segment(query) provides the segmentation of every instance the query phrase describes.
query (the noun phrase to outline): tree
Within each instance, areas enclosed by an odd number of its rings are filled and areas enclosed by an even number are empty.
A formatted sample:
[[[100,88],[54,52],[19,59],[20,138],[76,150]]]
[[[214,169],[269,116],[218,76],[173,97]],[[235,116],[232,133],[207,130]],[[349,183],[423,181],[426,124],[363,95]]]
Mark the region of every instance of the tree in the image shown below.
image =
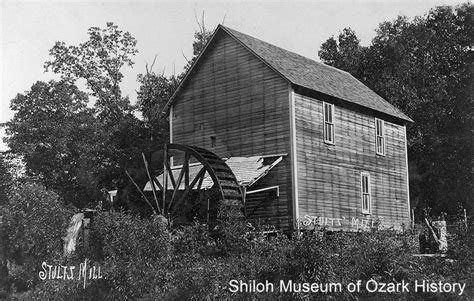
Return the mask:
[[[143,127],[139,130],[141,142],[134,145],[141,145],[139,150],[146,155],[148,162],[152,168],[158,168],[163,167],[162,156],[157,155],[157,151],[163,149],[165,144],[169,142],[169,120],[167,112],[164,112],[165,106],[177,88],[180,81],[182,81],[199,54],[202,50],[210,37],[212,32],[205,30],[204,21],[198,22],[199,30],[195,32],[195,40],[193,44],[193,52],[194,56],[185,67],[183,72],[179,76],[172,75],[168,77],[153,71],[153,67],[156,60],[156,56],[151,66],[145,65],[146,73],[138,75],[137,80],[140,84],[140,88],[137,92],[137,107],[143,117]],[[116,182],[116,186],[122,191],[118,195],[118,200],[115,204],[116,206],[123,207],[143,213],[143,211],[133,204],[130,190],[131,182],[126,178]],[[140,153],[136,153],[134,157],[130,156],[126,169],[131,172],[133,178],[139,183],[148,179]],[[150,210],[147,206],[145,210]]]
[[[4,152],[0,152],[0,206],[6,204],[7,200],[7,195],[13,183],[12,175],[10,173],[10,165],[7,159],[6,160],[6,155]]]
[[[18,94],[11,102],[11,108],[15,113],[13,118],[6,125],[7,143],[12,153],[21,156],[25,164],[26,174],[41,181],[48,188],[55,190],[67,201],[79,206],[83,206],[93,198],[95,185],[94,175],[98,164],[97,157],[98,148],[102,143],[104,134],[100,125],[93,116],[93,111],[87,107],[88,97],[74,85],[66,81],[51,81],[47,83],[38,81],[24,94]]]
[[[207,30],[204,24],[204,14],[201,22],[197,21],[199,28],[194,35],[195,39],[193,43],[193,58],[189,60],[182,73],[177,76],[173,75],[167,78],[164,74],[158,74],[153,71],[154,61],[150,67],[146,66],[146,73],[138,75],[137,80],[141,85],[137,93],[137,106],[144,119],[146,128],[150,138],[150,150],[162,149],[164,143],[169,142],[169,120],[163,110],[165,106],[178,86],[179,82],[183,80],[186,74],[212,35],[212,32]]]
[[[49,52],[53,59],[45,63],[45,67],[46,71],[51,70],[55,73],[60,74],[63,79],[73,80],[84,79],[93,96],[97,98],[95,105],[100,120],[114,123],[124,112],[127,113],[131,110],[129,102],[127,98],[122,98],[120,85],[123,75],[120,70],[124,65],[133,66],[134,63],[131,58],[139,51],[135,48],[137,41],[128,31],[124,33],[117,28],[119,27],[108,21],[106,29],[101,29],[97,27],[92,27],[88,30],[89,40],[76,46],[68,46],[63,42],[57,42]]]
[[[163,144],[169,142],[169,121],[163,110],[166,104],[175,90],[178,84],[178,79],[174,76],[167,77],[162,74],[157,74],[153,71],[149,72],[147,69],[147,73],[138,75],[138,80],[141,84],[139,91],[137,91],[137,105],[144,119],[150,139],[150,143],[155,147],[162,148]]]
[[[411,21],[402,15],[390,22],[384,22],[379,25],[376,36],[369,47],[360,51],[353,47],[346,47],[330,39],[322,45],[320,53],[323,62],[350,72],[380,95],[402,110],[416,122],[407,126],[410,166],[410,189],[412,204],[421,207],[427,206],[433,208],[435,213],[444,212],[455,213],[458,205],[470,209],[472,205],[470,199],[472,192],[471,156],[472,140],[470,129],[471,112],[470,91],[472,52],[469,47],[473,42],[473,23],[472,18],[473,6],[466,3],[454,9],[448,6],[436,7],[423,17],[417,17]],[[349,62],[341,49],[349,49],[354,59]],[[359,67],[355,71],[353,61],[359,61]],[[351,41],[358,40],[352,36]]]
[[[195,39],[193,43],[193,57],[189,60],[182,73],[178,77],[179,80],[182,80],[197,58],[211,37],[214,31],[209,31],[205,26],[204,15],[204,11],[200,22],[196,19],[197,25],[198,23],[199,30],[195,31],[194,36]]]
[[[116,188],[117,184],[123,177],[125,168],[131,165],[136,165],[147,139],[144,124],[134,116],[135,107],[130,105],[129,97],[122,97],[120,86],[123,75],[121,71],[124,66],[133,66],[132,58],[138,51],[136,47],[137,40],[129,33],[119,30],[117,26],[109,22],[104,30],[94,26],[88,30],[89,40],[76,46],[68,46],[63,42],[57,42],[50,51],[53,60],[45,62],[45,69],[60,74],[62,79],[69,81],[85,80],[91,94],[95,99],[94,114],[101,123],[103,135],[100,142],[94,146],[98,148],[96,158],[99,163],[98,187],[109,189]]]
[[[327,64],[346,71],[354,75],[360,75],[360,60],[362,56],[362,53],[365,48],[359,45],[360,41],[357,37],[355,32],[350,28],[344,28],[342,33],[339,34],[337,41],[332,37],[322,44],[318,54],[321,60]]]

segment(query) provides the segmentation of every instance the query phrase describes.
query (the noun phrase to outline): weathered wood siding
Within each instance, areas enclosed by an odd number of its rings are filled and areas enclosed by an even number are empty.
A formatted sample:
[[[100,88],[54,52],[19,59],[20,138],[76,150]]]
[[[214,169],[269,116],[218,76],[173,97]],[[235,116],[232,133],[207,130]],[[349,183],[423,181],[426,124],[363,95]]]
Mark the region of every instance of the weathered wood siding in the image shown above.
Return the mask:
[[[246,200],[247,217],[254,225],[266,225],[283,226],[284,230],[292,229],[293,223],[292,224],[293,218],[290,210],[292,205],[291,200],[291,195],[287,195],[292,190],[285,187],[291,187],[291,174],[289,171],[290,158],[287,156],[264,177],[248,188],[248,191],[256,190],[270,187],[278,185],[280,194],[277,197],[277,190],[273,189],[258,193],[247,195]],[[280,178],[283,174],[286,175],[288,183],[282,183]],[[280,206],[277,205],[282,202],[286,202],[288,207]]]
[[[299,220],[312,227],[315,222],[334,228],[361,229],[379,220],[383,226],[399,228],[403,223],[408,226],[409,220],[405,142],[405,131],[404,126],[385,121],[385,156],[376,156],[375,143],[375,117],[336,106],[334,107],[335,145],[324,144],[323,133],[323,102],[312,98],[295,93],[295,109],[296,135]],[[372,215],[362,214],[361,195],[361,171],[370,172],[372,199]]]
[[[221,32],[209,46],[204,56],[200,59],[193,72],[188,78],[172,107],[172,142],[202,147],[214,152],[221,157],[262,155],[290,153],[289,108],[288,83],[279,75],[267,66],[244,47],[225,33]],[[268,217],[277,211],[282,216],[292,216],[290,160],[284,159],[272,172],[274,181],[272,185],[280,185],[280,196],[268,209]],[[280,227],[287,228],[286,222],[277,218]],[[215,137],[215,145],[210,137]]]

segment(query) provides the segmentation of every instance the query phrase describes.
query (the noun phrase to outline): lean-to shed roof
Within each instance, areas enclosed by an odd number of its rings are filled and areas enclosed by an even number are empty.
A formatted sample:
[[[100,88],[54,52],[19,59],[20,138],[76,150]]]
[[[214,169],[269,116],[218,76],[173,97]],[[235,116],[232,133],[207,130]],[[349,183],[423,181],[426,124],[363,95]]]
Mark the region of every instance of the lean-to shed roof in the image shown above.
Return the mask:
[[[227,165],[228,165],[235,175],[239,185],[249,187],[263,177],[274,167],[279,163],[286,154],[277,154],[279,155],[267,156],[235,157],[231,157],[227,159],[224,159]],[[190,180],[197,176],[203,166],[199,163],[196,163],[189,166],[189,174]],[[206,171],[202,184],[201,189],[210,189],[213,185],[213,181],[209,174]],[[181,170],[181,166],[171,167],[174,178],[177,179]],[[148,181],[144,187],[144,191],[152,191],[151,183]],[[163,174],[159,174],[156,178],[161,185],[163,185]],[[179,190],[184,190],[185,188],[184,183],[181,183]],[[168,183],[172,182],[168,174]],[[197,189],[195,186],[193,189]]]

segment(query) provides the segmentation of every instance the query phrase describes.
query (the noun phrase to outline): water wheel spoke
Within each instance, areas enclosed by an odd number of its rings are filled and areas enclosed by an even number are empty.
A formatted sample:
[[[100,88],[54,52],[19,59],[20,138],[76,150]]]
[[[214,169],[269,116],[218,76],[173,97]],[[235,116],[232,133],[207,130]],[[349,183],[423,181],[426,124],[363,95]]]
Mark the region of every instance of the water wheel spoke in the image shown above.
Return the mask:
[[[142,153],[142,156],[144,163],[147,175],[152,188],[153,195],[156,206],[157,211],[160,215],[161,213],[161,211],[158,202],[157,194],[155,185],[153,179],[155,179],[154,175],[152,178],[148,166],[148,162],[146,158],[144,153]]]
[[[165,166],[167,170],[169,178],[173,187],[174,190],[176,187],[176,182],[174,178],[173,173],[168,161],[165,161]]]
[[[231,203],[241,206],[242,196],[240,187],[234,174],[225,161],[210,151],[197,147],[175,144],[166,144],[162,154],[160,150],[147,157],[142,153],[146,173],[142,175],[146,177],[151,188],[147,184],[147,191],[140,190],[138,183],[144,179],[138,177],[136,182],[127,171],[127,174],[133,184],[140,192],[130,196],[138,199],[142,198],[155,214],[162,214],[168,218],[173,225],[186,225],[197,219],[201,221],[207,221],[208,225],[215,224],[221,203],[225,206]],[[157,157],[163,158],[163,170],[151,169],[158,162]],[[182,161],[182,166],[180,170],[170,164],[172,159]],[[162,173],[163,178],[157,177],[157,173]]]
[[[199,182],[197,188],[197,193],[199,194],[201,189],[204,178],[204,174],[199,180]]]
[[[151,203],[147,198],[136,182],[134,181],[132,177],[127,170],[126,172],[125,170],[126,175],[129,177],[132,182],[143,198],[147,203],[153,210],[156,214],[157,213],[156,209],[153,207]]]
[[[157,186],[160,191],[163,191],[164,189],[163,187],[159,182],[156,177],[152,177],[154,178],[152,179],[154,184]]]
[[[187,163],[184,167],[183,165],[184,175],[184,176],[185,182],[184,180],[185,185],[185,189],[187,189],[189,186],[189,157]]]
[[[182,168],[179,175],[170,201],[168,204],[168,212],[180,188],[183,177],[187,170],[189,170],[189,162],[190,156],[189,152],[186,152],[185,157]]]
[[[174,214],[178,208],[178,207],[187,197],[190,191],[191,191],[198,181],[199,181],[200,185],[202,185],[202,182],[204,178],[205,172],[206,174],[206,169],[203,167],[198,173],[193,180],[190,185],[186,188],[184,192],[180,198],[176,203],[171,213],[172,214]]]

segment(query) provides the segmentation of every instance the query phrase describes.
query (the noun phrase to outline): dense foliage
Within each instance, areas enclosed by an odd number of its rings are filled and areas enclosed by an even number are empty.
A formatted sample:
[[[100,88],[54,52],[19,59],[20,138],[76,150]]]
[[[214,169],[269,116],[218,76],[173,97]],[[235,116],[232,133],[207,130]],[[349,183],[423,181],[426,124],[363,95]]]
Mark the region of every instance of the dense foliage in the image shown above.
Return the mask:
[[[9,279],[7,285],[13,290],[21,291],[32,288],[39,283],[38,271],[43,261],[58,262],[62,255],[62,243],[69,216],[66,209],[61,203],[57,194],[45,189],[42,185],[33,183],[26,183],[11,188],[7,204],[0,208],[0,213],[2,217],[2,247],[0,251],[4,257],[0,263],[1,268],[8,261],[8,269]]]
[[[468,233],[463,225],[456,225],[449,229],[449,240],[450,250],[447,258],[413,256],[418,250],[416,230],[399,233],[388,230],[375,230],[371,232],[335,232],[319,231],[294,234],[290,237],[279,232],[269,236],[259,231],[242,234],[241,229],[249,229],[242,220],[225,225],[228,242],[234,248],[225,248],[214,235],[210,235],[206,227],[198,224],[171,231],[157,218],[144,219],[121,212],[100,212],[92,218],[91,243],[87,249],[82,241],[75,256],[66,258],[60,255],[61,245],[48,238],[48,255],[33,253],[29,255],[47,258],[54,253],[58,263],[77,266],[86,259],[100,267],[103,278],[88,280],[84,288],[83,281],[46,280],[38,281],[37,276],[41,259],[29,263],[31,268],[22,274],[22,279],[32,279],[28,291],[14,293],[12,297],[67,299],[65,298],[136,299],[140,298],[173,300],[221,298],[251,298],[255,293],[233,292],[229,283],[232,279],[245,281],[270,282],[278,288],[279,282],[291,280],[297,283],[341,283],[345,289],[348,283],[360,280],[364,283],[371,279],[386,283],[412,282],[419,280],[467,283],[463,298],[473,297],[473,271],[472,228]],[[369,293],[364,288],[359,292],[350,293],[346,290],[327,294],[298,292],[282,293],[277,289],[272,293],[258,295],[270,299],[281,297],[294,300],[331,297],[346,298],[366,297],[392,299],[416,300],[436,296],[451,299],[462,298],[453,293],[439,294],[407,292],[391,293]],[[31,242],[43,244],[37,234]],[[13,227],[29,223],[25,219]]]
[[[56,42],[50,52],[52,60],[45,63],[46,70],[50,70],[60,75],[63,80],[75,80],[82,79],[86,81],[87,87],[91,90],[91,95],[96,98],[95,106],[100,120],[107,123],[113,123],[125,113],[130,110],[128,99],[122,98],[120,86],[119,85],[123,77],[120,69],[125,65],[132,67],[134,63],[132,58],[138,51],[136,47],[137,40],[128,32],[123,33],[118,27],[111,22],[108,22],[106,28],[91,27],[88,31],[89,39],[77,46],[73,45],[68,46],[63,42]]]
[[[27,177],[34,178],[59,194],[63,201],[81,208],[86,206],[95,207],[104,197],[104,191],[122,187],[128,180],[124,171],[143,169],[142,153],[148,154],[161,148],[168,142],[169,122],[163,109],[185,73],[168,77],[153,72],[153,65],[137,77],[140,87],[137,93],[137,105],[132,107],[128,98],[122,96],[120,84],[123,77],[122,68],[134,66],[133,57],[137,52],[135,39],[130,33],[119,30],[117,26],[109,22],[104,29],[93,27],[88,30],[89,39],[78,45],[68,45],[64,42],[56,42],[50,51],[51,60],[45,62],[45,69],[60,75],[61,81],[39,82],[33,84],[30,90],[16,96],[11,102],[11,109],[15,113],[13,118],[5,124],[7,137],[5,141],[10,149],[10,155],[19,157],[23,160]],[[193,45],[194,55],[187,68],[190,66],[210,36],[210,32],[201,25]],[[87,93],[82,91],[75,85],[82,81],[86,83]],[[138,112],[142,114],[142,119],[136,118]]]
[[[94,177],[94,170],[98,164],[97,151],[97,146],[104,138],[104,134],[95,119],[92,110],[87,107],[88,96],[79,90],[76,86],[66,81],[51,81],[47,82],[36,82],[26,94],[18,94],[11,102],[11,109],[16,112],[12,120],[7,123],[6,132],[8,136],[6,140],[12,153],[21,157],[25,165],[26,176],[39,179],[48,188],[56,190],[65,199],[69,202],[79,206],[88,199],[93,198],[95,192]]]
[[[13,183],[13,178],[10,172],[10,163],[8,162],[6,154],[2,153],[0,153],[0,206],[5,205],[7,200],[7,194],[9,190],[10,190]]]
[[[151,144],[150,148],[155,150],[160,148],[165,142],[169,141],[169,121],[164,110],[166,104],[169,99],[178,85],[178,81],[175,76],[167,77],[156,73],[152,71],[149,71],[145,74],[140,74],[137,80],[141,84],[140,88],[137,92],[137,106],[143,117],[144,121]]]

